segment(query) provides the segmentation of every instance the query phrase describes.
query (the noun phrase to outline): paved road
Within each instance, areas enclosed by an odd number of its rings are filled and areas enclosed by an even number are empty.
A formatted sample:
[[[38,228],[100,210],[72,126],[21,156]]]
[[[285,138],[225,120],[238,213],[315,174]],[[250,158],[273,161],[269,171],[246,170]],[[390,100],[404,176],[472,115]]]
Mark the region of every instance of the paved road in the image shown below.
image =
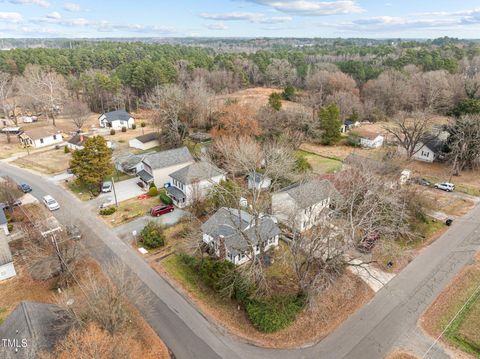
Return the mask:
[[[20,181],[30,183],[34,190],[33,195],[41,196],[47,193],[52,194],[63,208],[54,214],[62,224],[73,220],[86,229],[86,238],[92,254],[103,264],[114,257],[120,258],[141,281],[144,288],[153,296],[149,304],[134,302],[150,324],[178,358],[311,358],[337,358],[370,359],[383,358],[396,346],[415,346],[415,340],[408,340],[409,334],[417,332],[416,323],[420,315],[455,275],[467,264],[471,262],[475,251],[480,250],[480,205],[468,215],[456,220],[448,232],[423,251],[415,260],[393,279],[366,305],[354,314],[333,333],[318,344],[297,350],[279,350],[258,348],[231,337],[211,323],[149,267],[131,248],[126,245],[88,210],[87,206],[62,189],[36,175],[0,162],[0,174],[5,173]],[[446,358],[442,350],[435,350],[429,358]],[[430,343],[430,338],[422,338],[423,346],[413,348],[420,351]]]

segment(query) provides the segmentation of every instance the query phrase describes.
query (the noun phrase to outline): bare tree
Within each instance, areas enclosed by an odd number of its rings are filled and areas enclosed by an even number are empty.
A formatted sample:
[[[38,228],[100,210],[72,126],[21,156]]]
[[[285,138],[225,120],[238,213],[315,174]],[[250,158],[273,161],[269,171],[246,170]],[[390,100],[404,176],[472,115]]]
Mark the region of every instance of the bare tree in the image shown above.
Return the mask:
[[[391,125],[385,126],[385,130],[389,133],[393,135],[401,147],[406,151],[406,155],[408,159],[411,159],[415,154],[421,150],[425,141],[433,137],[430,131],[431,129],[431,120],[425,113],[417,112],[415,113],[401,113],[394,117]]]
[[[65,116],[71,120],[77,129],[77,130],[81,130],[81,129],[87,121],[90,114],[90,110],[87,104],[83,102],[75,101],[71,101],[65,104],[63,112]]]
[[[19,189],[16,183],[12,178],[7,176],[3,177],[0,177],[0,203],[4,204],[11,209],[13,209],[15,201],[17,201],[23,194]]]
[[[476,115],[474,116],[466,116],[452,120],[447,129],[450,135],[447,141],[449,150],[448,157],[452,166],[452,171],[455,176],[465,169],[472,169],[477,168],[480,164],[480,116]]]
[[[297,79],[296,69],[285,59],[273,59],[272,63],[267,67],[266,72],[266,76],[270,84],[276,86],[280,86],[282,87],[288,84],[295,84]]]
[[[0,72],[0,105],[2,106],[3,114],[6,119],[10,118],[10,107],[8,103],[8,99],[12,96],[14,88],[14,78],[10,75],[4,72]]]

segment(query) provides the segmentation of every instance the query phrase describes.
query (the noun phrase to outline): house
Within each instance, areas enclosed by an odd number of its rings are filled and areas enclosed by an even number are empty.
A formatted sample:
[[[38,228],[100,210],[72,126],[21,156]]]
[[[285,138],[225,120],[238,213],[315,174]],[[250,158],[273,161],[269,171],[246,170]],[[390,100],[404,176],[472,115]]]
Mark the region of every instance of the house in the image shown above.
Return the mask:
[[[256,220],[249,214],[242,210],[222,207],[201,226],[203,237],[203,242],[207,244],[215,255],[221,259],[228,260],[236,265],[240,265],[250,260],[252,254],[258,255],[262,252],[261,245],[265,250],[278,246],[278,240],[281,232],[274,219],[268,216],[261,217]]]
[[[128,128],[132,128],[132,126],[135,122],[134,118],[130,114],[124,110],[110,111],[112,112],[103,113],[99,118],[99,123],[100,127],[107,128],[111,128],[117,130],[121,130],[123,127]]]
[[[41,127],[25,131],[18,136],[21,142],[24,147],[29,147],[40,148],[57,144],[63,142],[63,138],[61,133],[53,127]]]
[[[382,146],[384,141],[384,137],[383,135],[378,133],[378,132],[367,130],[368,129],[358,128],[360,129],[355,129],[355,134],[357,134],[359,139],[359,144],[361,147],[370,148],[377,148]]]
[[[316,179],[308,182],[294,184],[279,191],[272,194],[272,214],[283,224],[295,231],[302,232],[309,229],[320,222],[328,212],[329,208],[334,205],[335,199],[339,196],[338,192],[330,181],[325,179],[321,180]]]
[[[269,177],[259,173],[250,173],[247,178],[248,184],[248,189],[252,189],[254,188],[258,191],[265,190],[269,188],[272,180]]]
[[[146,134],[136,137],[133,139],[129,140],[129,147],[138,149],[143,150],[147,150],[160,145],[158,138],[158,133],[152,132],[147,134]]]
[[[14,266],[13,259],[5,233],[2,231],[0,231],[0,281],[16,276],[16,272]],[[1,210],[0,213],[4,213]]]
[[[0,326],[0,337],[3,341],[3,345],[0,345],[0,358],[14,358],[25,359],[36,358],[42,352],[53,352],[55,346],[58,341],[65,337],[73,324],[64,310],[58,305],[35,302],[22,301],[6,319]]]
[[[0,231],[4,233],[5,235],[9,235],[8,224],[8,222],[5,214],[4,209],[0,209]]]
[[[435,136],[431,136],[431,137],[427,139],[423,142],[418,143],[415,148],[415,152],[412,158],[419,161],[428,162],[434,162],[435,160],[443,158],[443,151],[445,147],[445,141]]]
[[[182,208],[190,204],[196,199],[204,198],[207,194],[209,189],[221,181],[226,179],[225,172],[213,165],[204,161],[199,161],[184,167],[174,172],[169,175],[170,178],[169,185],[166,189],[169,196],[178,207]]]
[[[170,181],[170,174],[194,163],[194,160],[187,147],[182,147],[180,148],[157,152],[153,152],[148,154],[143,157],[141,162],[135,166],[135,173],[145,185],[150,185],[150,183],[154,183],[158,188],[163,187]]]
[[[358,126],[359,122],[357,120],[356,122],[351,120],[347,120],[349,119],[345,120],[344,120],[342,125],[340,129],[341,133],[346,133],[353,128],[357,126]]]
[[[114,156],[113,161],[116,169],[127,174],[131,174],[135,175],[138,167],[139,168],[142,161],[148,154],[155,153],[153,152],[146,153],[140,154],[135,154],[125,151]]]
[[[85,142],[88,138],[89,137],[85,135],[80,133],[78,133],[74,135],[69,139],[68,139],[66,144],[69,149],[72,150],[80,150],[84,149],[84,146]]]

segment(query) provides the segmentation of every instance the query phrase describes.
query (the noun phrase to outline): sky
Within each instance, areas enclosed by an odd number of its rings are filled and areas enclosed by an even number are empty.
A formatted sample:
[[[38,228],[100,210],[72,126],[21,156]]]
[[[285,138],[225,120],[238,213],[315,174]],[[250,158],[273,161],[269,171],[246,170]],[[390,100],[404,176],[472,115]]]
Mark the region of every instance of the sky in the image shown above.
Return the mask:
[[[480,38],[480,0],[214,0],[138,0],[134,1],[120,0],[87,0],[74,2],[51,0],[0,0],[0,38],[15,37],[67,37],[71,38],[92,37],[342,37],[391,38],[433,38],[445,36],[464,38]]]

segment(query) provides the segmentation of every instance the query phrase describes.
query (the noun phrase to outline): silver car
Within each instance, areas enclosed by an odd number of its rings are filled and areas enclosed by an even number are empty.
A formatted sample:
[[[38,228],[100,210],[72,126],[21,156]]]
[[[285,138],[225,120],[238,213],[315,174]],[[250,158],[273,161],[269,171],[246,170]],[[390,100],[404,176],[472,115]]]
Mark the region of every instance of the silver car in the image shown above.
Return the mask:
[[[57,210],[61,208],[60,207],[58,203],[52,196],[48,195],[47,195],[43,197],[43,202],[46,207],[51,211]]]

